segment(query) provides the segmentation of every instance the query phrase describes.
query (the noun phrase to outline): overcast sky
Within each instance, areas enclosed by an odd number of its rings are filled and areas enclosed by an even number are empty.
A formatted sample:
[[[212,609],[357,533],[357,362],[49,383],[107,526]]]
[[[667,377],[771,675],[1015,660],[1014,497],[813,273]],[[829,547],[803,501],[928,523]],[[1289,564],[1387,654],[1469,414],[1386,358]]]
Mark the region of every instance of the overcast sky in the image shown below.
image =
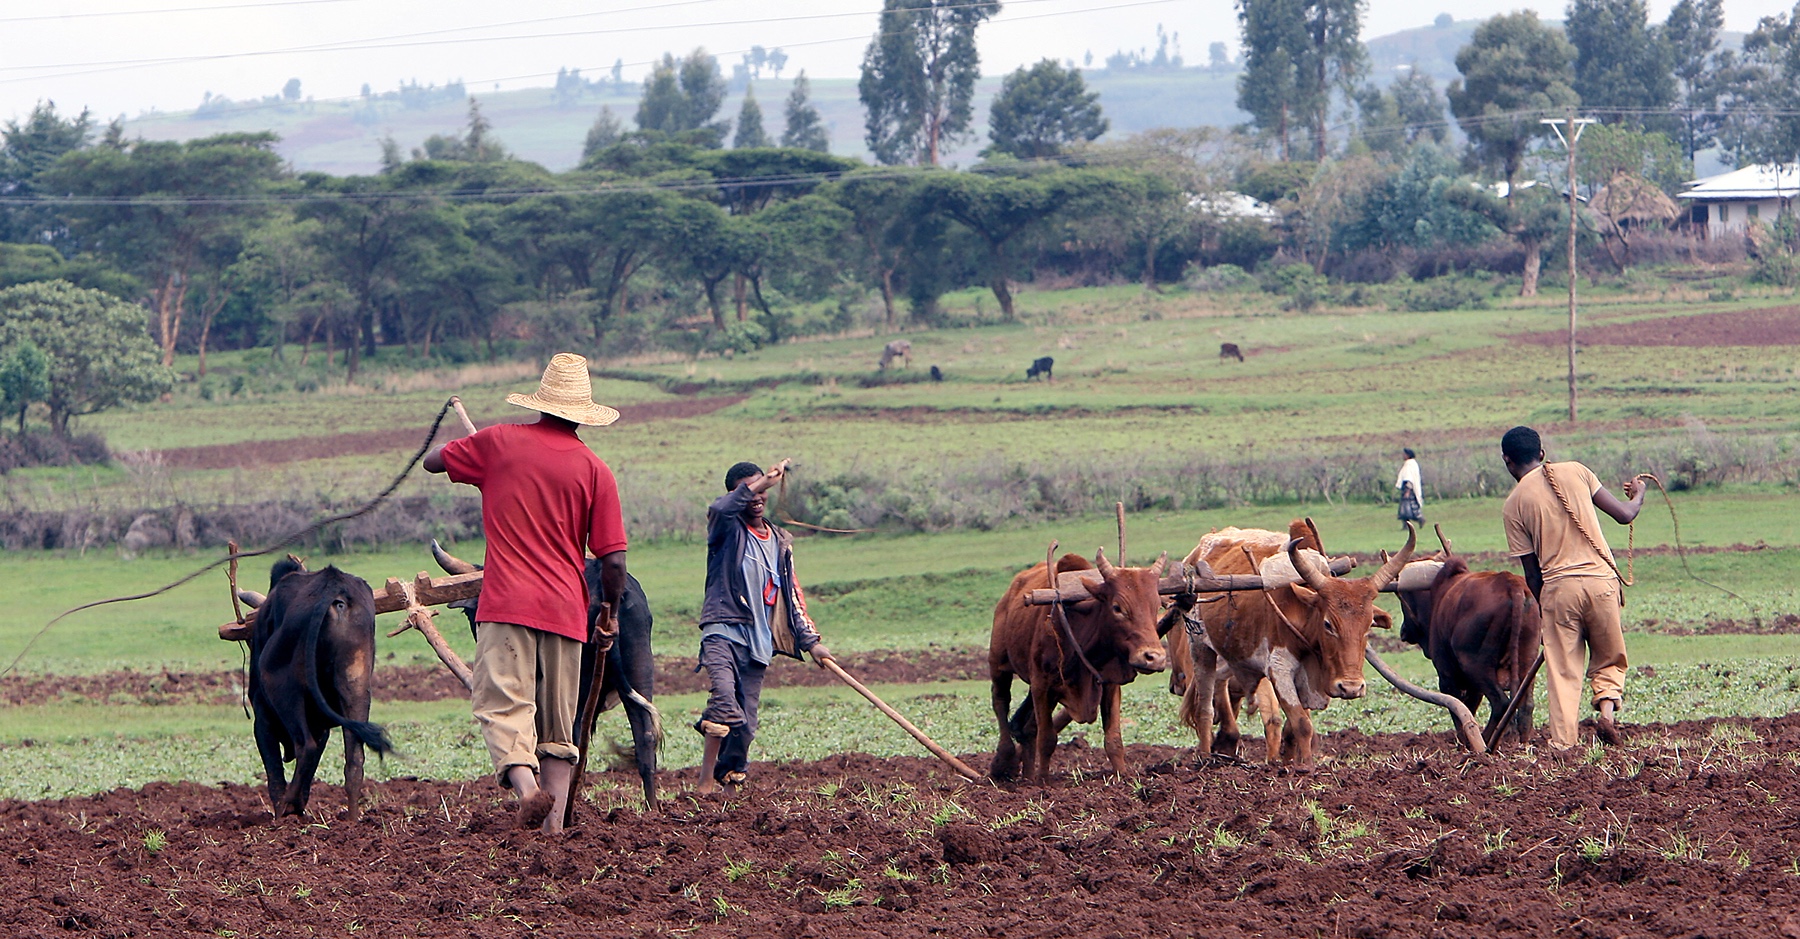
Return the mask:
[[[241,100],[276,93],[289,78],[300,78],[304,94],[322,99],[356,95],[365,81],[381,92],[406,79],[429,83],[462,78],[470,91],[549,85],[561,65],[597,74],[623,58],[626,76],[636,79],[665,49],[681,52],[702,44],[729,64],[752,45],[783,48],[791,58],[787,69],[824,77],[853,77],[877,21],[878,0],[431,0],[41,0],[0,2],[0,119],[22,117],[39,100],[52,99],[66,112],[88,107],[101,116],[193,108],[208,91]],[[1180,51],[1190,63],[1204,63],[1210,42],[1237,44],[1233,0],[1012,0],[978,34],[984,72],[994,75],[1047,56],[1082,61],[1091,50],[1096,63],[1117,49],[1154,48],[1158,23],[1179,37]],[[1443,11],[1465,20],[1526,7],[1560,18],[1564,2],[1489,0],[1378,1],[1367,11],[1365,38],[1426,24]],[[1726,0],[1727,29],[1749,31],[1760,17],[1786,11],[1791,0]],[[1665,17],[1671,0],[1651,0],[1652,16]]]

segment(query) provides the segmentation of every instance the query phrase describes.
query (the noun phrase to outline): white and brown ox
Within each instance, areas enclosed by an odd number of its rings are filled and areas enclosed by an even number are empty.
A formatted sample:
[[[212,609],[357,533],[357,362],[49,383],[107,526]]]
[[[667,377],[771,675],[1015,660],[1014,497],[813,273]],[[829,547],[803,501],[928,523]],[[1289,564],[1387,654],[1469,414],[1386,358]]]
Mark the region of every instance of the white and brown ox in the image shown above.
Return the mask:
[[[1042,782],[1047,776],[1059,730],[1071,720],[1086,723],[1102,719],[1105,751],[1116,775],[1125,771],[1120,714],[1121,686],[1134,680],[1137,674],[1163,671],[1168,659],[1155,630],[1160,604],[1158,586],[1167,558],[1148,568],[1116,568],[1100,550],[1092,564],[1078,554],[1067,554],[1055,563],[1059,572],[1097,571],[1083,579],[1093,598],[1058,605],[1034,606],[1025,602],[1029,591],[1053,584],[1041,563],[1017,575],[996,607],[990,643],[991,702],[1001,734],[989,776],[998,779],[1012,778],[1019,770],[1019,748],[1024,748],[1024,776]],[[1010,715],[1013,677],[1025,679],[1030,689],[1017,714]],[[1066,711],[1053,717],[1059,702]]]
[[[1278,744],[1271,732],[1266,741],[1269,762],[1289,761],[1305,770],[1314,763],[1312,711],[1326,708],[1330,698],[1355,699],[1366,693],[1363,663],[1370,628],[1392,628],[1390,615],[1374,606],[1378,594],[1412,557],[1417,535],[1409,524],[1407,545],[1369,578],[1350,580],[1331,576],[1317,531],[1310,520],[1295,520],[1287,536],[1263,530],[1229,528],[1206,536],[1186,560],[1191,565],[1204,560],[1216,574],[1262,574],[1266,584],[1263,591],[1202,595],[1199,621],[1188,619],[1191,677],[1182,702],[1182,721],[1196,732],[1202,754],[1212,751],[1217,681],[1226,677],[1251,690],[1266,677],[1286,718]],[[1222,739],[1235,743],[1238,731],[1235,713],[1218,713]],[[1294,574],[1286,578],[1279,575],[1283,553]]]

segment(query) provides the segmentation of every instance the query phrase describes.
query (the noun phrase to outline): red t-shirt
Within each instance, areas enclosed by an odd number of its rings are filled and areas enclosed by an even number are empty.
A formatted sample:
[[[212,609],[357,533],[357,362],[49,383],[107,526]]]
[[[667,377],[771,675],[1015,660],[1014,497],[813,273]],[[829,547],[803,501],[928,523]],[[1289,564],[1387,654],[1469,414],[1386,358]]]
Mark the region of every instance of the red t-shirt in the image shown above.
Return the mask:
[[[481,621],[510,623],[586,641],[589,631],[583,545],[596,557],[628,548],[616,483],[610,470],[571,429],[537,423],[495,425],[445,445],[441,454],[450,479],[478,487],[483,493],[482,515],[487,541],[485,573],[478,614]]]

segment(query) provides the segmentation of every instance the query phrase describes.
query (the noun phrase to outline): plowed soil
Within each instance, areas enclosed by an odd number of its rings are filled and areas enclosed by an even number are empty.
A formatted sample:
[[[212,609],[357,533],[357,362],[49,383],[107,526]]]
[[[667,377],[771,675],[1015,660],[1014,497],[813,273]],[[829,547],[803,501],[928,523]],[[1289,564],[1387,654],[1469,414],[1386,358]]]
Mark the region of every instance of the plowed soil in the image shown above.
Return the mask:
[[[1630,747],[1562,762],[1545,756],[1458,757],[1443,736],[1331,734],[1320,769],[1304,776],[1257,765],[1193,765],[1183,750],[1132,746],[1124,780],[1102,779],[1103,754],[1083,746],[1064,746],[1049,786],[960,783],[935,761],[848,755],[808,764],[753,765],[750,788],[726,801],[691,797],[692,770],[664,775],[668,799],[654,812],[604,788],[582,809],[576,830],[559,838],[513,830],[507,801],[491,784],[400,780],[375,786],[362,819],[341,819],[342,790],[320,785],[309,818],[271,821],[258,788],[180,783],[58,801],[0,803],[0,934],[23,937],[304,936],[924,936],[1594,936],[1800,937],[1800,776],[1800,718],[1633,728]]]
[[[309,460],[384,453],[413,447],[426,428],[404,431],[386,430],[300,437],[244,443],[175,448],[159,451],[165,465],[187,469],[222,469],[261,467]],[[619,406],[621,421],[641,423],[703,416],[745,400],[743,394],[706,397],[686,397],[654,402]],[[440,430],[439,441],[459,436],[455,431]],[[516,422],[528,422],[536,418],[522,412]]]
[[[1578,330],[1578,342],[1585,346],[1669,346],[1694,347],[1800,345],[1800,307],[1782,307],[1756,310],[1727,311],[1705,314],[1590,326]],[[1558,346],[1566,344],[1566,332],[1531,332],[1509,338],[1543,345]]]

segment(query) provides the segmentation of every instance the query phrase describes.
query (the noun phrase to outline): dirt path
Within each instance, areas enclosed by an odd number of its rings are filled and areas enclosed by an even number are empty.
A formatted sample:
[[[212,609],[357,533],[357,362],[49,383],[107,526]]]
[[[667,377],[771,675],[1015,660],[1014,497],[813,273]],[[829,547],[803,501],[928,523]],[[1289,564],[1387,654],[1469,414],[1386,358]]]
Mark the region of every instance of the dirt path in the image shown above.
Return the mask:
[[[1185,750],[1130,746],[1125,780],[1105,780],[1103,754],[1078,744],[1062,748],[1050,786],[962,784],[934,761],[848,754],[808,764],[753,764],[750,790],[726,802],[692,798],[692,770],[666,774],[663,809],[641,812],[626,777],[607,775],[571,834],[555,838],[512,831],[508,804],[491,784],[398,780],[373,786],[372,808],[358,821],[341,820],[342,790],[319,785],[310,820],[271,823],[258,787],[179,783],[41,803],[0,802],[0,934],[23,937],[330,936],[515,937],[523,935],[933,937],[1407,936],[1776,937],[1800,935],[1800,878],[1794,875],[1800,784],[1789,756],[1800,749],[1800,718],[1631,728],[1631,748],[1561,761],[1543,757],[1458,758],[1443,735],[1329,735],[1319,770],[1300,776],[1259,765],[1195,767]]]
[[[425,428],[400,432],[388,430],[287,438],[246,443],[175,448],[158,452],[166,465],[187,469],[221,469],[261,467],[308,460],[383,453],[415,447]],[[687,397],[618,407],[623,422],[641,423],[704,416],[743,401],[743,394],[704,397]],[[452,438],[458,434],[440,431],[440,440]],[[534,419],[522,412],[518,423]]]

